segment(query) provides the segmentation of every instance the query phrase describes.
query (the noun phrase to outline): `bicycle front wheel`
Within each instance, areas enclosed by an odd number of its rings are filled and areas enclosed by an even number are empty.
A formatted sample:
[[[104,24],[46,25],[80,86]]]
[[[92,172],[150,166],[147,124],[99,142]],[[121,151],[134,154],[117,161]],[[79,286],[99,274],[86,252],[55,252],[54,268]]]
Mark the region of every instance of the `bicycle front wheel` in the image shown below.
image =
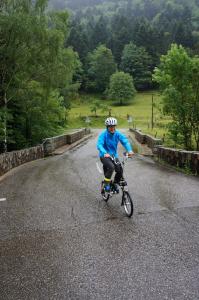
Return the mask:
[[[129,193],[130,192],[124,191],[123,193],[122,200],[122,204],[123,204],[126,215],[130,218],[132,216],[134,208],[133,207],[133,202],[131,197]]]

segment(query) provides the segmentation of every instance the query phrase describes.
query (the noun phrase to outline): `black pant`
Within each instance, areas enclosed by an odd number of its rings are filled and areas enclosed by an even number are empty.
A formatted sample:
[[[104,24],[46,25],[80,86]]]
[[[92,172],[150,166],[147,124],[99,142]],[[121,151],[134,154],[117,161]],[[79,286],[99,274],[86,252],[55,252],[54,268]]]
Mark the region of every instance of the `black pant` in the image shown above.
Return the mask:
[[[114,181],[115,183],[119,183],[123,176],[123,169],[121,164],[117,158],[116,157],[115,162],[110,158],[105,157],[101,157],[100,159],[103,165],[104,174],[105,178],[110,179],[115,169],[116,174],[115,175]]]

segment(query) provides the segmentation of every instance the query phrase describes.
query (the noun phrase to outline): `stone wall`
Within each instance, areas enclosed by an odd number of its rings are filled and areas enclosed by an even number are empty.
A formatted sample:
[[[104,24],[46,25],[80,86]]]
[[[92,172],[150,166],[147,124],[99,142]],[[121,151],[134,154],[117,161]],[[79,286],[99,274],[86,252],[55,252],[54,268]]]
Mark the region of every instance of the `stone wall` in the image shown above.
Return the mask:
[[[199,152],[193,151],[189,151],[177,149],[168,148],[160,146],[157,146],[154,150],[154,151],[157,156],[159,160],[163,160],[172,165],[178,167],[182,168],[186,168],[192,172],[196,175],[199,175]]]
[[[139,130],[131,129],[129,130],[133,132],[134,132],[136,140],[140,143],[143,144],[147,143],[146,142],[146,135],[140,131]]]
[[[141,130],[137,129],[131,129],[129,130],[135,134],[135,137],[139,143],[143,144],[147,144],[149,148],[153,149],[156,145],[162,145],[162,140],[160,139],[155,138],[147,134],[142,133]]]
[[[44,157],[44,150],[43,145],[39,145],[39,146],[34,147],[17,151],[8,152],[0,155],[0,176],[4,174],[13,168],[30,161],[42,158]]]
[[[45,139],[43,142],[43,144],[35,147],[30,148],[17,151],[8,152],[3,154],[0,154],[0,176],[1,176],[13,168],[14,168],[27,162],[38,159],[42,158],[46,156],[52,155],[55,150],[56,149],[67,144],[71,144],[77,141],[85,136],[85,135],[90,133],[90,129],[85,129],[77,130],[76,132],[72,133]]]
[[[44,148],[44,152],[45,156],[52,155],[54,151],[58,148],[63,146],[67,144],[71,144],[77,141],[85,136],[85,135],[90,133],[90,129],[84,128],[85,129],[78,130],[72,133],[68,134],[66,134],[50,138],[45,139],[43,142]]]
[[[67,144],[71,144],[77,141],[85,136],[85,135],[90,133],[90,129],[86,128],[84,129],[83,129],[79,131],[72,133],[68,135],[67,136]]]
[[[43,141],[44,151],[44,155],[47,156],[52,155],[55,150],[56,149],[63,146],[67,144],[67,135],[62,135],[58,136],[49,138],[47,138]]]
[[[149,135],[142,133],[140,130],[136,129],[130,129],[130,131],[134,132],[135,136],[139,143],[143,144],[147,144],[152,150],[154,154],[159,159],[157,160],[162,160],[173,166],[178,167],[185,169],[186,168],[196,175],[199,175],[199,152],[193,151],[189,151],[164,147],[160,144],[162,144],[162,140],[161,139],[157,139]]]

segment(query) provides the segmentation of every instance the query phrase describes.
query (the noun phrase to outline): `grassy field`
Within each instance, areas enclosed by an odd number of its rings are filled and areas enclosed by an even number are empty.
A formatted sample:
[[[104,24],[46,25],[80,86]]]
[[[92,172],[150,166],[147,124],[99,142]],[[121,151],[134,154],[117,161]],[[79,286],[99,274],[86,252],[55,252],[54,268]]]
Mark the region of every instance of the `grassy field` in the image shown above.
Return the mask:
[[[170,120],[167,118],[162,116],[157,106],[161,108],[161,96],[157,92],[153,92],[153,97],[155,106],[154,109],[154,126],[153,130],[151,124],[152,116],[152,92],[144,92],[139,94],[138,92],[132,103],[126,106],[114,106],[111,102],[106,100],[102,100],[99,95],[82,95],[77,99],[73,102],[72,107],[69,113],[68,122],[68,128],[77,128],[84,127],[88,125],[85,121],[87,116],[91,121],[89,125],[92,128],[104,128],[104,121],[108,114],[108,111],[103,112],[99,110],[97,113],[97,117],[95,117],[95,114],[91,112],[91,103],[96,100],[99,100],[105,103],[111,110],[111,115],[118,119],[118,127],[122,128],[135,127],[140,129],[144,132],[162,138],[167,132],[166,126]],[[129,124],[127,120],[127,115],[132,116],[132,123]]]

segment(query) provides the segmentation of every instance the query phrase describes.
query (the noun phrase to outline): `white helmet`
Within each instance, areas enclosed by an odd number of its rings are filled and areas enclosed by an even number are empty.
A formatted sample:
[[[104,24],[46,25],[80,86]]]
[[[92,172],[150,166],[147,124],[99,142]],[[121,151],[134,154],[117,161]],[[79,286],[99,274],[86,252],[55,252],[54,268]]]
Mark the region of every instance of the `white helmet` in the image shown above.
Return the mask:
[[[105,120],[105,125],[108,126],[116,126],[117,124],[117,119],[110,117]]]

